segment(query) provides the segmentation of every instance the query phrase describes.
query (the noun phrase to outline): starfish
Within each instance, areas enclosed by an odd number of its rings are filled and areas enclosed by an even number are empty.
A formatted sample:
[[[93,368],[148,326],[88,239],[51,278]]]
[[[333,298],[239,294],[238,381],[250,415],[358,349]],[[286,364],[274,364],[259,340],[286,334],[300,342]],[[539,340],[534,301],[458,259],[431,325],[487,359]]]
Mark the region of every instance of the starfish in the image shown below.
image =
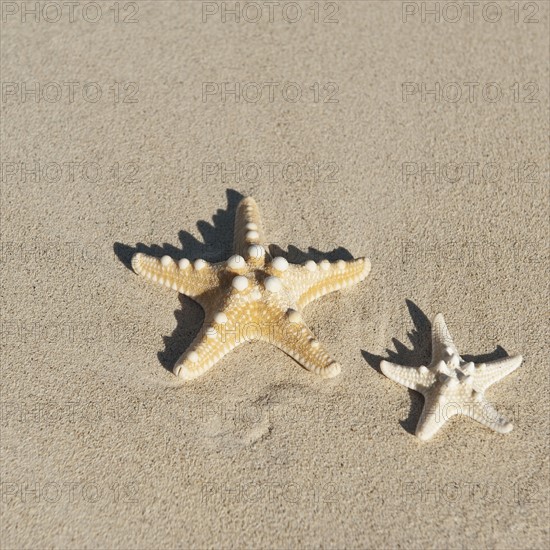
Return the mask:
[[[168,255],[159,259],[137,252],[132,258],[132,266],[135,272],[152,281],[182,293],[198,302],[205,311],[205,318],[201,329],[190,346],[180,357],[173,368],[174,374],[187,381],[203,374],[231,350],[248,340],[261,340],[270,342],[288,354],[309,371],[326,378],[337,376],[342,368],[331,357],[304,322],[300,311],[310,302],[333,291],[347,287],[364,279],[370,271],[370,262],[366,257],[349,261],[340,260],[333,262],[323,260],[317,263],[310,260],[301,265],[291,264],[281,256],[272,258],[265,243],[259,208],[251,197],[242,199],[237,208],[234,235],[234,254],[225,262],[209,263],[200,258],[192,262],[184,258],[177,262]]]
[[[381,361],[381,370],[387,377],[404,386],[424,394],[425,404],[415,434],[422,440],[429,440],[450,417],[459,414],[468,416],[499,433],[509,433],[513,427],[512,423],[498,413],[486,399],[484,395],[485,390],[519,367],[522,361],[522,356],[508,357],[490,362],[478,364],[464,361],[458,353],[446,325],[442,314],[438,314],[434,320],[432,330],[432,359],[429,365],[416,368],[406,367],[385,361]]]

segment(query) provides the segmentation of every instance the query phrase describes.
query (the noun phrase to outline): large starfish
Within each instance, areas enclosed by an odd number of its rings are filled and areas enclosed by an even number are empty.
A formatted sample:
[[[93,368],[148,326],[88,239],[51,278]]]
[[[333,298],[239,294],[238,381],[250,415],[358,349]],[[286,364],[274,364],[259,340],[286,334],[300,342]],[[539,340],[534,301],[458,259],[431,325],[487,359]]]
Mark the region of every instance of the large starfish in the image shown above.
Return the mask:
[[[290,264],[282,257],[271,258],[264,240],[259,209],[255,201],[249,197],[242,200],[237,207],[234,238],[234,254],[226,261],[212,264],[200,259],[191,262],[187,259],[176,261],[167,255],[160,259],[140,253],[134,255],[131,262],[134,271],[150,280],[178,291],[198,302],[206,312],[203,326],[190,346],[177,361],[173,369],[174,374],[188,381],[202,375],[230,351],[245,341],[261,339],[276,345],[307,369],[325,378],[337,376],[341,366],[333,360],[302,319],[301,311],[307,304],[321,296],[363,280],[370,271],[370,261],[364,258],[348,261],[341,260],[331,263],[326,260],[316,263],[310,260],[301,265]]]
[[[387,377],[400,384],[423,394],[425,398],[425,404],[415,433],[421,440],[429,440],[449,418],[457,414],[466,415],[500,433],[509,433],[513,427],[512,423],[498,413],[484,397],[485,390],[519,367],[522,361],[522,356],[509,357],[486,363],[476,364],[464,361],[459,355],[447,328],[442,314],[438,314],[434,320],[432,330],[432,362],[427,366],[421,366],[417,368],[407,367],[385,361],[381,361],[381,370]]]

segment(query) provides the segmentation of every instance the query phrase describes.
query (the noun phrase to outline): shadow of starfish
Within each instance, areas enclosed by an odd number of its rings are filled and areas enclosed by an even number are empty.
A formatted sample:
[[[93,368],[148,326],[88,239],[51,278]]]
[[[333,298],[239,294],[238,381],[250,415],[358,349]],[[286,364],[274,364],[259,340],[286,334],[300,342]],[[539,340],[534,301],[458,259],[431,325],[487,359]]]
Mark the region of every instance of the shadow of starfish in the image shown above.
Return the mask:
[[[429,364],[431,360],[431,322],[422,310],[413,302],[407,299],[406,303],[409,313],[414,325],[413,329],[406,334],[412,348],[401,342],[396,338],[392,338],[392,343],[396,350],[386,349],[387,357],[373,354],[362,349],[362,355],[372,368],[384,377],[379,364],[384,360],[405,366],[416,367]],[[408,432],[414,435],[417,422],[422,410],[424,400],[421,394],[409,389],[408,391],[411,399],[408,417],[399,423]],[[501,346],[497,346],[494,352],[481,355],[463,355],[463,360],[478,363],[496,360],[509,356]]]
[[[274,257],[277,256],[283,256],[291,263],[302,263],[311,260],[318,262],[324,259],[326,259],[332,262],[339,260],[344,260],[348,261],[353,259],[353,257],[349,251],[343,247],[339,247],[329,252],[323,252],[318,249],[309,246],[306,252],[292,245],[287,246],[287,252],[283,248],[276,244],[269,245],[270,254]]]
[[[116,242],[113,247],[116,255],[123,264],[133,272],[131,265],[131,257],[138,252],[158,257],[169,255],[177,261],[185,257],[192,261],[199,258],[213,263],[225,260],[232,254],[235,212],[240,201],[245,197],[234,189],[227,189],[227,206],[225,210],[219,209],[212,219],[212,224],[204,220],[197,221],[197,227],[202,237],[203,243],[187,231],[181,231],[177,234],[181,243],[181,248],[165,243],[161,246],[139,243],[134,247]],[[203,322],[204,313],[199,304],[180,293],[179,298],[181,307],[174,312],[177,324],[176,328],[170,336],[163,336],[164,350],[158,352],[157,357],[164,368],[171,372],[174,364],[183,352],[189,347]],[[277,245],[269,245],[271,256],[281,255],[290,262],[298,263],[310,260],[319,261],[325,259],[332,261],[340,259],[347,260],[353,258],[348,250],[341,247],[325,253],[310,247],[306,253],[290,244],[287,253]],[[264,219],[264,228],[269,226],[272,221]],[[269,230],[265,233],[269,237]]]

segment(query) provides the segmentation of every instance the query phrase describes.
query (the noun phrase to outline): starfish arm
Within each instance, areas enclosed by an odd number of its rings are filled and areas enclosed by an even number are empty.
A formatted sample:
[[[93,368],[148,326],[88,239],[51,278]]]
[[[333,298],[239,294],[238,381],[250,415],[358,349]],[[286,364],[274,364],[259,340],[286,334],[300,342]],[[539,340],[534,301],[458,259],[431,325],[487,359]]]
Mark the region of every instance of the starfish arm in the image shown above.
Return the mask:
[[[413,390],[422,392],[428,387],[432,385],[435,380],[435,376],[425,367],[416,368],[403,366],[382,360],[380,366],[382,371],[385,376],[398,383]]]
[[[477,391],[482,392],[492,385],[500,380],[518,368],[523,360],[522,356],[514,356],[478,365],[474,375],[474,387]]]
[[[185,259],[180,260],[177,264],[170,256],[165,256],[161,259],[137,252],[132,258],[132,267],[136,273],[143,276],[151,281],[170,288],[195,299],[200,303],[200,296],[218,285],[217,267],[202,260],[196,260],[192,263]]]
[[[365,279],[370,271],[371,265],[367,258],[361,258],[349,261],[340,260],[332,263],[326,260],[316,263],[311,260],[307,262],[302,266],[291,266],[281,277],[284,285],[292,292],[293,298],[300,309],[304,307],[312,301],[331,292],[350,286]]]
[[[248,254],[249,247],[255,244],[263,246],[264,250],[267,251],[264,232],[262,226],[261,214],[258,206],[254,199],[250,197],[245,197],[238,205],[235,219],[234,234],[234,253],[246,258]]]
[[[438,395],[426,394],[424,406],[415,432],[415,435],[424,441],[431,439],[441,428],[449,418],[457,413],[454,407],[450,408],[447,414],[444,400]]]
[[[459,355],[448,329],[442,314],[438,312],[432,324],[432,361],[434,364],[449,357],[453,353]]]
[[[240,320],[241,309],[234,307],[226,307],[222,311],[207,317],[200,331],[186,351],[178,359],[173,369],[174,374],[185,380],[189,380],[199,377],[217,363],[221,358],[239,345],[244,341],[242,336],[245,332],[240,325]]]
[[[331,378],[336,376],[340,373],[341,367],[329,354],[323,345],[318,341],[313,333],[304,323],[297,311],[289,309],[290,315],[286,314],[276,322],[271,324],[271,330],[265,332],[262,336],[263,340],[273,344],[293,358],[306,369],[324,378]]]
[[[204,374],[220,360],[225,355],[239,344],[238,340],[234,337],[223,338],[220,333],[216,332],[217,327],[213,324],[208,326],[204,326],[187,350],[183,353],[177,361],[173,369],[175,375],[185,380],[191,380]]]
[[[513,428],[513,424],[504,417],[505,416],[500,415],[492,405],[482,397],[479,401],[471,402],[464,406],[463,410],[463,414],[499,433],[509,433]]]

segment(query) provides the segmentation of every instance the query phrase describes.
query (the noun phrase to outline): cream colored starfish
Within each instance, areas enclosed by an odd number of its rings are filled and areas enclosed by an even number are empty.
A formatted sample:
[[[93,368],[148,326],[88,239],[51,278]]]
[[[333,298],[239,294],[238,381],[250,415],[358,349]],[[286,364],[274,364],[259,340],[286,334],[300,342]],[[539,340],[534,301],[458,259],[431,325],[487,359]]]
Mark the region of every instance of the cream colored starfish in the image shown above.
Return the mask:
[[[307,369],[323,377],[334,377],[340,373],[340,365],[332,359],[303,321],[301,311],[308,303],[330,292],[347,287],[364,279],[370,271],[370,261],[364,258],[348,261],[340,260],[331,264],[327,259],[317,263],[311,260],[302,265],[289,264],[282,256],[271,258],[264,240],[259,209],[255,201],[248,196],[239,203],[235,219],[234,254],[227,261],[213,264],[200,259],[191,263],[188,259],[174,260],[168,255],[159,259],[140,253],[134,255],[131,262],[134,271],[150,280],[178,291],[198,302],[206,312],[203,326],[190,346],[174,365],[173,373],[187,381],[202,375],[231,350],[246,341],[260,339],[276,345]]]
[[[476,364],[464,361],[458,353],[449,333],[442,314],[438,314],[434,320],[432,330],[432,360],[428,367],[422,366],[417,368],[405,367],[385,361],[381,361],[381,370],[389,378],[398,383],[423,394],[425,398],[424,408],[417,427],[416,434],[421,440],[429,440],[449,418],[457,414],[466,415],[500,433],[509,433],[513,427],[512,423],[498,413],[484,397],[485,390],[519,367],[522,361],[522,356],[509,357],[486,363]]]

